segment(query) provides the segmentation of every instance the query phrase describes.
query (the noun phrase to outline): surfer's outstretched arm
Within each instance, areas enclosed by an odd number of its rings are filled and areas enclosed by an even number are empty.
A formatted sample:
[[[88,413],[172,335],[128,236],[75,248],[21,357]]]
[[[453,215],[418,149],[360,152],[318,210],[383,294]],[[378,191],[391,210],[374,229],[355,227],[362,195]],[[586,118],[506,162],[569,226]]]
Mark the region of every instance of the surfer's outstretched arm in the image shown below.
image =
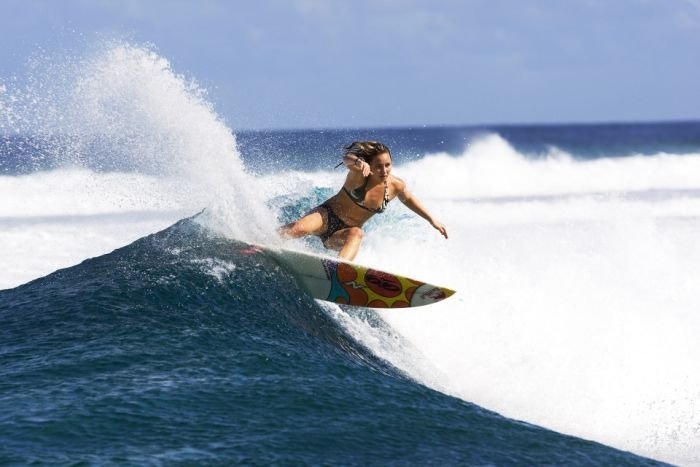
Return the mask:
[[[432,217],[432,216],[419,200],[408,191],[404,182],[397,179],[400,183],[397,196],[398,196],[399,200],[411,210],[420,216],[425,219],[447,239],[448,237],[446,227],[441,223]]]

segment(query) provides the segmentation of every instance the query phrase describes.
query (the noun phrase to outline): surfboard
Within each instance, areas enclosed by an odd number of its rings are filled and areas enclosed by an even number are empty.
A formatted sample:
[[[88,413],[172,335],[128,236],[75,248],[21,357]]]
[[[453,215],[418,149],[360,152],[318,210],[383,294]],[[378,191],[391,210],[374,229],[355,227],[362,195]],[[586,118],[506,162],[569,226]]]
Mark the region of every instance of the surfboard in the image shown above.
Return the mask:
[[[413,279],[401,275],[383,271],[336,258],[332,258],[294,250],[272,248],[259,245],[253,246],[271,257],[291,273],[314,298],[339,304],[371,308],[401,308],[425,306],[444,300],[454,294],[454,290]]]

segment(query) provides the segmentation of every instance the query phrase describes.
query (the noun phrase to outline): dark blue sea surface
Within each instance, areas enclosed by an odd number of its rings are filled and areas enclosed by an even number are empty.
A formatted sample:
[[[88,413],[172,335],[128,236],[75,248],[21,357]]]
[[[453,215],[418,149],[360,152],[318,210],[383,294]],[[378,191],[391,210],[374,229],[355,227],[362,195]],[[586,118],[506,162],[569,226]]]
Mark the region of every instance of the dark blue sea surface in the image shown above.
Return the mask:
[[[552,148],[557,148],[578,159],[594,159],[604,157],[620,157],[664,153],[679,154],[700,153],[700,122],[686,122],[553,125],[500,125],[484,126],[325,130],[271,131],[252,131],[237,133],[237,139],[242,157],[252,169],[264,170],[285,168],[294,170],[325,169],[332,167],[339,161],[343,145],[356,140],[378,140],[389,146],[398,163],[419,159],[428,154],[442,152],[459,156],[471,142],[486,135],[495,134],[500,136],[526,157],[537,158],[547,155]]]
[[[214,236],[189,218],[113,252],[0,293],[0,464],[87,464],[120,463],[155,465],[176,463],[219,464],[532,465],[659,465],[654,461],[510,419],[419,385],[357,343],[321,306],[300,289],[291,276],[263,254],[251,252],[246,245]],[[352,310],[376,326],[385,326],[371,311]],[[219,265],[218,274],[212,274],[212,265]]]
[[[547,155],[551,149],[556,148],[578,159],[590,159],[639,155],[700,153],[700,121],[683,122],[552,125],[509,125],[411,128],[302,130],[268,130],[236,132],[236,138],[239,150],[247,168],[253,172],[264,173],[274,170],[311,170],[332,168],[340,160],[342,146],[356,140],[378,140],[388,145],[398,163],[419,159],[428,154],[442,152],[459,156],[471,142],[486,135],[495,134],[500,136],[526,157],[539,158]],[[118,153],[119,141],[104,142],[97,138],[76,142],[76,136],[52,134],[48,136],[26,135],[0,135],[0,174],[11,175],[52,169],[70,164],[78,164],[102,171],[133,169]],[[68,154],[67,148],[81,147],[80,155]]]

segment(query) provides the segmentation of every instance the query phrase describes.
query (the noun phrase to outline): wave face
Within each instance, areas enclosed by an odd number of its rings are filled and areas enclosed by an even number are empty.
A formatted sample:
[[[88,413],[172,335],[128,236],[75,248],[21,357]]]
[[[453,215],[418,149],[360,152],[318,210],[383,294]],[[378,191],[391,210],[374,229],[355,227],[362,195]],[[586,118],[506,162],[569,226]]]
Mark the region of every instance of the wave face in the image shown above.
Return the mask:
[[[262,254],[250,254],[247,245],[211,236],[211,232],[188,220],[113,252],[0,294],[0,339],[2,350],[0,405],[3,413],[0,458],[5,462],[158,462],[365,463],[369,462],[564,463],[594,459],[607,463],[637,463],[639,458],[592,443],[513,421],[415,383],[357,342],[342,324],[299,289],[294,279]],[[387,326],[373,314],[361,313],[352,317],[379,331]],[[393,333],[384,328],[382,338]]]
[[[697,285],[700,275],[700,250],[695,242],[700,222],[700,123],[664,124],[247,132],[234,134],[218,116],[198,83],[173,71],[170,64],[150,48],[121,42],[100,43],[87,53],[34,60],[24,87],[0,85],[0,208],[0,322],[0,459],[12,462],[103,462],[418,463],[549,463],[654,464],[638,455],[681,464],[700,463],[697,363],[700,357]],[[299,216],[337,191],[344,175],[334,169],[342,145],[357,139],[380,139],[392,147],[395,173],[449,230],[448,242],[397,201],[369,222],[358,261],[457,289],[457,296],[426,309],[376,312],[341,308],[311,300],[285,271],[263,256],[252,254],[240,241],[280,245],[274,227]],[[291,247],[323,251],[316,237],[287,243]]]

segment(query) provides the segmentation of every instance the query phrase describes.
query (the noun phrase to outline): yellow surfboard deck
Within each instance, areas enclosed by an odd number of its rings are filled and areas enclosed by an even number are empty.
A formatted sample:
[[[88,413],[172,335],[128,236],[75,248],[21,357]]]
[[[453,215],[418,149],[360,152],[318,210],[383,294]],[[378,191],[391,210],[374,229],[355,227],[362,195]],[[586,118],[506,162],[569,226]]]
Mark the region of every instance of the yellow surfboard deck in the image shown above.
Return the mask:
[[[448,288],[434,285],[400,275],[387,272],[335,258],[331,258],[293,250],[279,249],[256,245],[262,252],[266,253],[291,272],[314,298],[335,303],[370,308],[400,308],[424,306],[438,302],[452,296],[456,292]]]

